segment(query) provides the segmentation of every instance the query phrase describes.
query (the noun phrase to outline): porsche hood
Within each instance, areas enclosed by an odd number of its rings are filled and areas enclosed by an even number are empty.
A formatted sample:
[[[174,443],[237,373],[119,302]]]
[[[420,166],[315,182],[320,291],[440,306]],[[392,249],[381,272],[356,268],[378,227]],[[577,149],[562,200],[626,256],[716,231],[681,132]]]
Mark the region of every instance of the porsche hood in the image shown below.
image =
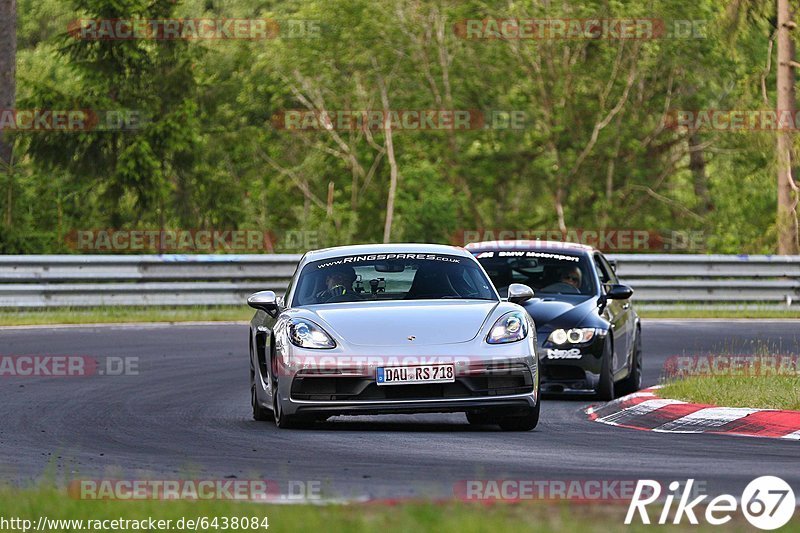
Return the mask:
[[[411,336],[415,346],[454,344],[472,341],[480,332],[485,323],[495,315],[494,311],[502,303],[495,301],[452,300],[411,301],[330,304],[310,306],[305,308],[309,314],[308,318],[316,321],[331,334],[342,339],[353,345],[368,346],[407,346]]]

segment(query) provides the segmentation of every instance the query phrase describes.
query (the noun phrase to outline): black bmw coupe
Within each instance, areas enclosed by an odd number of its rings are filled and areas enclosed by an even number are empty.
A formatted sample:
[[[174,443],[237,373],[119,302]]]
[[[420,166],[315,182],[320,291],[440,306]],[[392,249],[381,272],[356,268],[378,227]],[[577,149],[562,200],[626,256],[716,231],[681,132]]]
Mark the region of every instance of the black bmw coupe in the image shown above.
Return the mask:
[[[506,296],[509,284],[520,283],[533,287],[535,297],[522,304],[535,322],[541,368],[541,388],[544,393],[565,393],[594,394],[599,399],[606,400],[640,390],[642,368],[641,329],[640,320],[631,303],[633,289],[620,283],[614,268],[601,252],[585,245],[550,241],[491,241],[467,244],[466,248],[475,256],[484,268],[502,297]]]

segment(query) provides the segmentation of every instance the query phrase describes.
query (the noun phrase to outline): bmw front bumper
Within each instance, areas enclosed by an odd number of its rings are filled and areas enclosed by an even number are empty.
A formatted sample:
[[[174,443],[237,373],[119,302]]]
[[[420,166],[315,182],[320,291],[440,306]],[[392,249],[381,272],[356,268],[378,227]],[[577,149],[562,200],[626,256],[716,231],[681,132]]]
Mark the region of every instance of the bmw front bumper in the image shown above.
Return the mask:
[[[596,335],[588,344],[559,346],[554,345],[547,340],[552,330],[538,332],[540,343],[539,351],[541,374],[541,392],[546,393],[593,394],[597,387],[600,377],[606,334]]]

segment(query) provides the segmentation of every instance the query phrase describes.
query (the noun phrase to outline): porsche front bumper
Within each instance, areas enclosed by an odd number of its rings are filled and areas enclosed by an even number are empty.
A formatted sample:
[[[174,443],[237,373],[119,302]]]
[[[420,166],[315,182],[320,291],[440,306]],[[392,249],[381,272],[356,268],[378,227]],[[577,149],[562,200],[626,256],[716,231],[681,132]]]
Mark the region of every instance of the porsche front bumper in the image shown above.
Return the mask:
[[[523,412],[535,406],[538,399],[539,367],[532,341],[526,340],[508,345],[481,346],[479,355],[460,355],[465,346],[450,345],[408,348],[382,348],[383,355],[375,356],[376,348],[364,350],[364,355],[351,355],[290,347],[290,353],[278,358],[278,395],[285,414],[324,415],[459,412],[490,409],[502,410],[510,415]],[[391,385],[377,385],[376,370],[380,366],[413,365],[427,362],[452,363],[455,367],[455,380],[449,383],[426,383]]]

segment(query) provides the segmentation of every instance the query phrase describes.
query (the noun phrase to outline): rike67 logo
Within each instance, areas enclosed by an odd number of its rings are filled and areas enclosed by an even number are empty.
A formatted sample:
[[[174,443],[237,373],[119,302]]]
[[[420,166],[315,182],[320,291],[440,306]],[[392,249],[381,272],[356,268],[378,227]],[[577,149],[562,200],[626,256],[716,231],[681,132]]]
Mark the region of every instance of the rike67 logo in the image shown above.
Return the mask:
[[[691,492],[695,480],[689,479],[684,485],[675,480],[669,484],[669,492],[663,500],[663,506],[657,520],[658,524],[663,525],[669,522],[674,502],[678,500],[671,523],[680,525],[685,518],[691,524],[696,525],[700,522],[694,508],[700,505],[705,505],[704,519],[707,523],[713,525],[723,525],[730,521],[739,506],[747,521],[756,528],[764,530],[775,530],[787,524],[794,514],[796,502],[793,490],[783,479],[773,476],[762,476],[750,482],[744,490],[739,501],[732,495],[722,494],[706,502],[707,495],[702,495],[690,500],[695,495]],[[638,480],[624,523],[630,526],[637,512],[643,524],[652,524],[647,506],[661,501],[662,487],[658,481],[650,480]],[[682,486],[684,491],[679,492]]]

